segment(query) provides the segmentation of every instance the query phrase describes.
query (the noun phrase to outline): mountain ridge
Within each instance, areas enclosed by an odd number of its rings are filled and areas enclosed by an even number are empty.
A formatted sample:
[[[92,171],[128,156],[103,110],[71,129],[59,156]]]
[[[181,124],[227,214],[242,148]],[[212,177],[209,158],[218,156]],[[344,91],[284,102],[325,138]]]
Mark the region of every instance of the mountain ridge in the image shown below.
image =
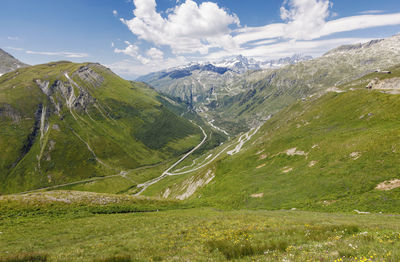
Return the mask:
[[[2,150],[0,157],[1,193],[16,192],[99,176],[129,173],[129,170],[142,166],[157,164],[186,152],[201,139],[201,130],[193,124],[169,110],[168,101],[161,100],[155,91],[141,83],[131,83],[122,79],[100,64],[88,63],[77,64],[63,61],[16,69],[0,77],[0,123],[3,129],[0,135],[0,143]]]
[[[0,47],[0,76],[4,74],[12,71],[19,68],[29,66],[26,64],[21,62],[14,57],[13,56],[2,49]]]

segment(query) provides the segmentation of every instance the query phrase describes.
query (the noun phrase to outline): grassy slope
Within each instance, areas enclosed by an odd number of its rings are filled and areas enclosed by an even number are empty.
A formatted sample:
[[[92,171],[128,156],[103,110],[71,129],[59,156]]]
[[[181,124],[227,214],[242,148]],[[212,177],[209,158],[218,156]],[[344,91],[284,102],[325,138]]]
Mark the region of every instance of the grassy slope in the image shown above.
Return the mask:
[[[105,68],[98,65],[88,64],[75,64],[66,62],[57,62],[20,69],[0,77],[0,123],[1,127],[0,138],[0,166],[1,182],[0,193],[14,192],[78,180],[90,177],[114,174],[140,166],[154,164],[185,152],[201,140],[201,131],[194,125],[170,111],[158,99],[158,95],[155,91],[140,83],[131,83],[120,78]],[[54,113],[55,110],[47,96],[43,94],[34,80],[38,79],[50,81],[50,86],[56,79],[69,83],[63,74],[68,71],[70,76],[95,99],[95,103],[88,106],[86,111],[72,109],[72,113],[61,99],[62,107],[60,116]],[[35,115],[40,105],[45,106],[49,111],[46,121],[50,128],[40,140],[40,130],[33,134],[35,123]],[[88,65],[92,70],[103,78],[101,85],[97,86],[85,81],[73,73],[83,65]],[[34,141],[25,155],[21,152],[27,147],[28,137]],[[5,107],[19,117],[13,119],[9,113],[1,114]],[[83,140],[88,143],[95,153],[90,152]],[[80,93],[75,86],[75,94]],[[36,115],[36,126],[39,120]],[[56,125],[60,128],[52,128]]]
[[[400,222],[398,216],[378,215],[362,215],[319,213],[292,211],[222,211],[207,209],[187,209],[170,210],[184,207],[173,201],[158,201],[150,199],[137,199],[129,197],[70,192],[51,192],[44,194],[0,197],[0,229],[2,241],[0,241],[0,261],[12,261],[16,258],[24,258],[16,261],[30,261],[28,257],[45,258],[50,261],[224,261],[237,258],[241,261],[279,261],[283,260],[298,261],[332,261],[340,258],[346,261],[362,261],[366,258],[376,261],[396,261],[400,260],[399,245]],[[157,209],[161,212],[139,212]],[[64,203],[70,199],[73,203]]]
[[[295,208],[326,210],[361,210],[391,212],[400,212],[400,188],[387,191],[379,191],[374,189],[379,183],[399,177],[400,120],[400,96],[381,93],[380,91],[364,89],[371,78],[387,78],[400,76],[400,68],[393,68],[391,75],[373,74],[341,88],[348,90],[345,94],[332,92],[302,102],[298,102],[276,115],[266,123],[240,153],[232,156],[226,156],[199,172],[200,173],[210,168],[216,168],[216,177],[209,185],[195,194],[191,199],[196,203],[231,208],[264,208],[268,209]],[[298,152],[303,151],[305,155],[287,155],[286,151],[296,147]],[[255,198],[250,195],[262,193],[263,197]],[[182,182],[174,180],[170,185]]]
[[[220,125],[230,130],[237,130],[235,125],[231,122],[241,124],[243,121],[252,126],[266,116],[271,114],[275,114],[299,99],[334,86],[356,79],[379,68],[381,69],[397,65],[400,61],[399,50],[400,37],[397,35],[374,44],[361,48],[328,54],[315,59],[288,66],[275,70],[270,70],[252,73],[243,76],[245,88],[243,92],[235,96],[227,96],[220,100],[213,116],[216,121],[216,125]],[[249,78],[247,82],[245,78]]]

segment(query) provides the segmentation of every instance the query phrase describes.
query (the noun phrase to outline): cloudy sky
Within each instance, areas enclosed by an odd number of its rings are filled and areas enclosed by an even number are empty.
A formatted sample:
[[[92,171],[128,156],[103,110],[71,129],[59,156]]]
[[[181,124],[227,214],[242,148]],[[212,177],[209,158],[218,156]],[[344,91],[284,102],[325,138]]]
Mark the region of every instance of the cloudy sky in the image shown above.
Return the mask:
[[[129,79],[151,72],[196,61],[212,61],[241,54],[261,60],[284,57],[299,53],[316,57],[331,49],[340,45],[367,41],[371,39],[389,37],[400,32],[400,4],[398,0],[270,0],[214,0],[210,1],[190,0],[7,0],[1,0],[0,19],[0,47],[28,64],[36,64],[59,60],[68,60],[77,62],[90,61],[99,62],[108,66],[117,73]]]

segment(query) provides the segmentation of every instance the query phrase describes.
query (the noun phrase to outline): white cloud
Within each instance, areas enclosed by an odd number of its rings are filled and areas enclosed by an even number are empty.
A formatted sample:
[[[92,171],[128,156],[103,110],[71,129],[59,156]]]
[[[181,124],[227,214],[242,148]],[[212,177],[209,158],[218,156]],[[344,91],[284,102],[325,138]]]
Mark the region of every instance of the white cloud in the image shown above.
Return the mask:
[[[146,51],[147,55],[153,59],[163,59],[164,53],[160,50],[156,48],[150,48],[147,52]]]
[[[294,55],[292,54],[299,53],[306,54],[314,56],[319,56],[324,53],[328,51],[341,45],[348,44],[354,44],[362,42],[366,42],[372,40],[369,38],[337,38],[339,39],[319,40],[298,40],[288,41],[280,43],[269,45],[264,45],[255,47],[251,49],[243,50],[243,54],[246,56],[255,57],[260,57],[279,58]]]
[[[159,60],[152,60],[144,66],[140,61],[133,59],[127,59],[123,60],[107,65],[111,69],[118,74],[129,77],[136,77],[147,74],[153,72],[162,70],[168,68],[179,66],[185,64],[189,62],[185,57],[181,56],[176,56],[178,57]]]
[[[248,44],[252,46],[266,45],[271,44],[277,42],[277,40],[275,39],[272,39],[268,40],[262,40],[258,41],[258,40],[254,42],[250,43]]]
[[[139,47],[135,45],[131,44],[127,41],[126,40],[126,44],[129,45],[124,49],[117,49],[119,48],[114,49],[114,52],[117,53],[122,53],[128,55],[132,57],[137,57],[139,49]]]
[[[192,0],[186,0],[183,4],[178,4],[175,8],[171,10],[166,18],[162,17],[156,10],[156,4],[155,0],[134,0],[135,8],[133,12],[135,16],[132,20],[121,19],[122,22],[127,25],[130,30],[141,39],[148,41],[156,45],[165,45],[170,46],[173,52],[177,54],[184,53],[194,53],[194,51],[206,54],[211,47],[222,47],[222,45],[227,45],[231,46],[234,44],[230,35],[231,30],[229,26],[234,24],[239,25],[239,20],[235,14],[230,14],[215,3],[209,2],[204,2],[199,5]]]
[[[378,14],[386,12],[383,10],[365,10],[367,11],[358,12],[361,14]]]
[[[23,48],[13,47],[6,47],[4,48],[16,51],[24,51],[24,49]]]
[[[331,11],[333,0],[284,0],[280,9],[281,22],[255,27],[241,26],[239,18],[234,14],[212,2],[204,2],[197,4],[194,0],[176,1],[176,6],[163,12],[156,12],[156,0],[133,0],[135,7],[133,11],[134,19],[120,19],[138,39],[150,44],[149,49],[140,51],[137,46],[125,40],[126,48],[113,50],[117,53],[122,53],[130,56],[135,59],[129,61],[129,68],[134,68],[135,72],[149,72],[166,68],[180,63],[184,59],[169,58],[160,50],[166,46],[170,47],[173,55],[184,55],[188,60],[190,56],[196,60],[213,60],[240,54],[251,57],[262,59],[276,58],[293,55],[295,53],[303,53],[318,56],[332,48],[345,44],[351,44],[371,40],[364,38],[342,38],[333,35],[338,33],[383,26],[400,25],[400,13],[386,14],[381,14],[382,10],[371,10],[365,11],[360,15],[338,18],[339,15]],[[121,70],[127,61],[113,65]],[[329,37],[334,39],[321,40],[322,37]],[[139,69],[140,65],[144,69]]]
[[[321,30],[315,35],[319,37],[326,36],[336,33],[356,30],[383,26],[398,25],[400,24],[400,13],[394,13],[396,14],[374,15],[367,15],[347,17],[334,20],[327,22]]]
[[[114,42],[111,42],[111,47],[113,48],[115,46]]]
[[[332,49],[337,47],[341,45],[349,44],[353,44],[371,41],[373,39],[367,38],[336,38],[338,39],[318,40],[297,40],[285,41],[277,43],[264,45],[264,44],[253,46],[250,48],[242,48],[234,51],[238,53],[233,53],[224,50],[210,54],[205,58],[212,61],[217,60],[225,57],[230,56],[237,54],[241,54],[247,57],[252,57],[260,60],[271,59],[275,59],[290,56],[294,54],[306,54],[315,57],[319,56]]]
[[[141,55],[139,51],[139,47],[136,45],[132,44],[128,41],[124,41],[127,45],[125,49],[117,49],[119,48],[114,49],[114,52],[117,53],[122,53],[127,55],[130,56],[138,61],[143,64],[148,64],[150,61],[151,60]]]
[[[315,32],[319,32],[324,25],[326,20],[330,14],[329,10],[330,4],[329,0],[291,0],[287,3],[284,3],[280,10],[281,12],[281,17],[286,23],[284,28],[283,35],[285,38],[298,39],[313,39]]]
[[[115,17],[118,16],[118,11],[117,10],[113,10],[112,12]]]
[[[389,14],[361,15],[328,20],[333,14],[328,10],[332,6],[332,2],[328,0],[285,0],[281,8],[281,17],[285,23],[276,23],[258,27],[246,27],[235,30],[237,34],[233,39],[240,45],[253,41],[264,39],[284,38],[298,40],[312,40],[338,33],[382,26],[400,25],[400,13]],[[376,13],[380,10],[375,10],[370,13]]]
[[[19,37],[15,36],[8,36],[7,39],[10,40],[14,41],[19,40]]]
[[[26,53],[29,54],[41,55],[54,56],[60,56],[70,58],[83,58],[88,57],[90,56],[86,53],[63,52],[65,51],[58,52],[54,52],[40,51],[35,51],[27,50]]]

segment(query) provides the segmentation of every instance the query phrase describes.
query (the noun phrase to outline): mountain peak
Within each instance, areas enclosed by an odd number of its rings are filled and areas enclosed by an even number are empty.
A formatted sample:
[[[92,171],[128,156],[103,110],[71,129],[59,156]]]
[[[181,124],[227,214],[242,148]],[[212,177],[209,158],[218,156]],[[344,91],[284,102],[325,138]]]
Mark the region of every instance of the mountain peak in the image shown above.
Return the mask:
[[[2,49],[0,47],[0,76],[4,74],[15,70],[21,67],[26,67],[27,65],[21,62],[15,58],[13,56]]]
[[[357,50],[365,48],[368,48],[385,40],[383,39],[379,39],[375,40],[372,40],[368,42],[364,43],[360,43],[349,45],[343,45],[336,48],[324,54],[323,56],[326,56],[342,52],[352,51],[353,50]]]

